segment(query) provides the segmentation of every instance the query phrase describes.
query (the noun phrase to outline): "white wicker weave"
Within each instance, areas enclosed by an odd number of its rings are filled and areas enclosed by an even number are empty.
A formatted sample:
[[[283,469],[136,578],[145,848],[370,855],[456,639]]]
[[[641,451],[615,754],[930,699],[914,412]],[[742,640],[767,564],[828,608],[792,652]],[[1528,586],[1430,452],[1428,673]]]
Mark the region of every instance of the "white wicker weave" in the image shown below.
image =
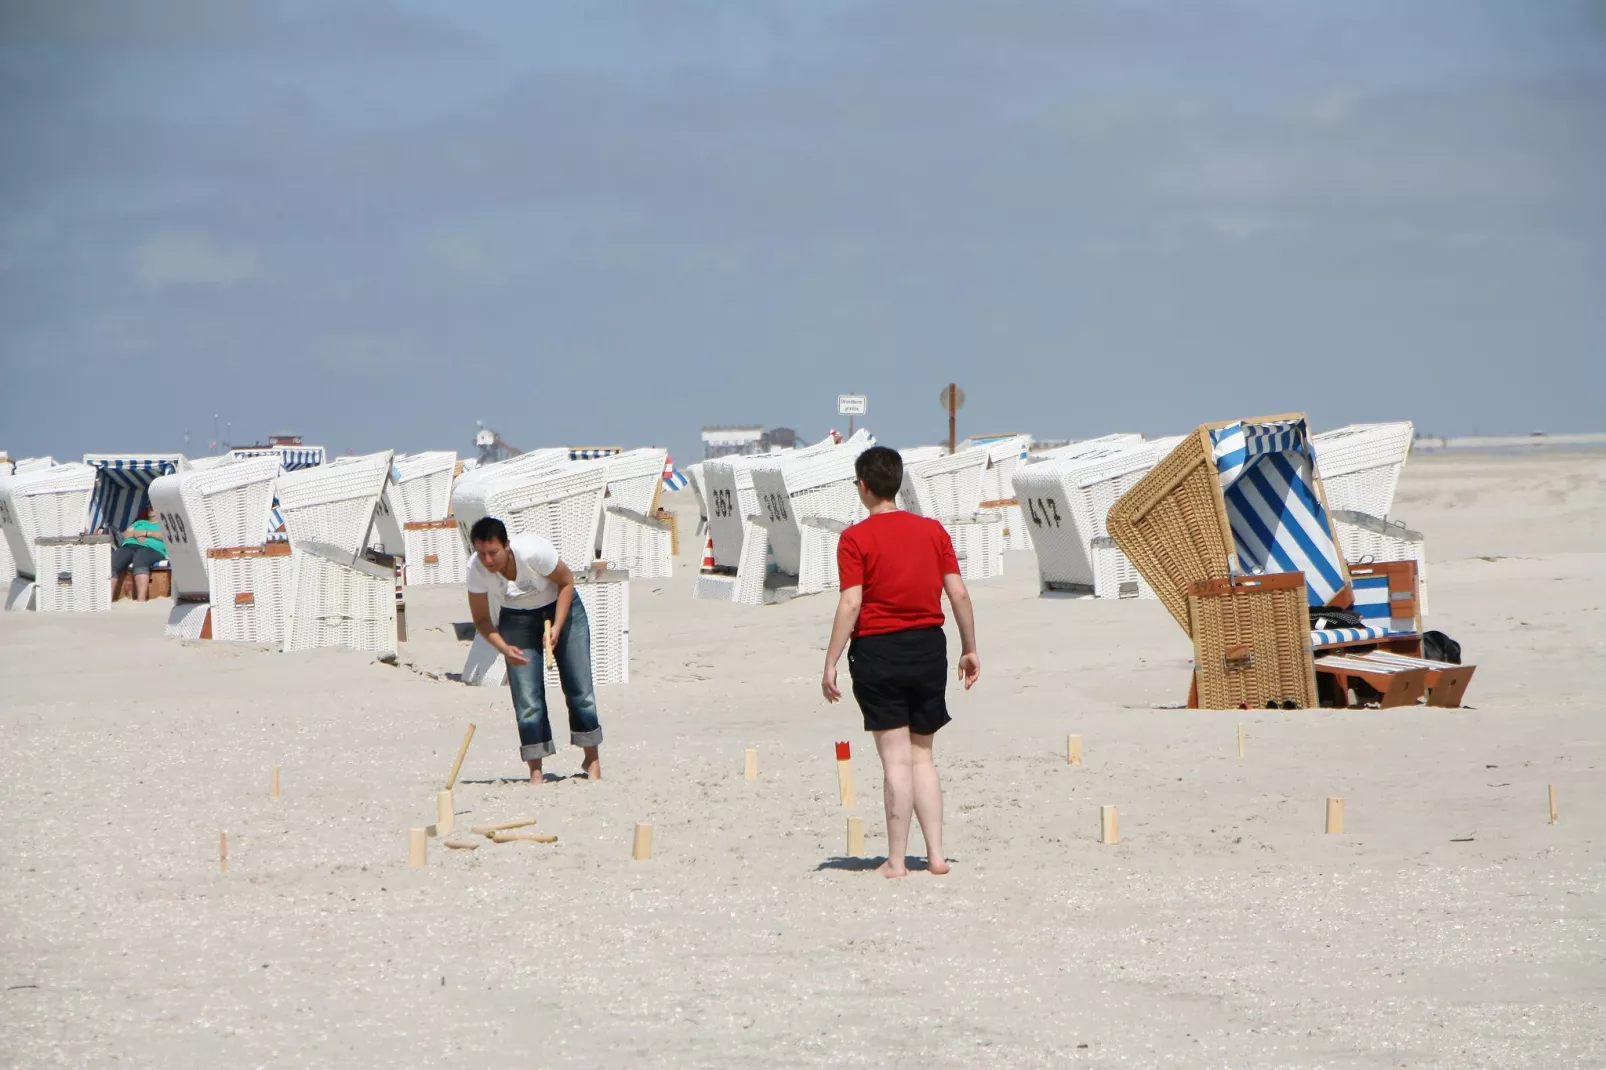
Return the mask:
[[[39,612],[104,612],[111,608],[110,590],[112,545],[109,538],[92,542],[53,543],[40,541],[34,548],[37,563],[35,607]]]
[[[983,475],[981,494],[983,504],[982,511],[997,514],[1002,518],[1004,547],[1010,550],[1027,550],[1032,547],[1019,505],[1014,503],[1013,475],[1017,469],[1024,466],[1023,456],[1030,440],[1023,435],[985,444],[990,458]]]
[[[153,481],[149,491],[152,504],[163,527],[171,573],[173,597],[210,596],[212,566],[206,554],[209,550],[261,545],[268,525],[280,466],[274,457],[257,457],[161,477]]]
[[[1062,446],[1031,452],[1028,458],[1028,464],[1054,460],[1072,460],[1095,453],[1102,453],[1113,445],[1141,443],[1144,439],[1140,433],[1114,433],[1085,440],[1075,441]]]
[[[11,551],[15,575],[33,578],[38,574],[36,544],[39,539],[75,537],[84,533],[88,522],[90,505],[96,483],[97,471],[93,466],[75,462],[18,473],[0,482],[0,524]]]
[[[430,451],[421,453],[397,456],[394,460],[395,485],[390,489],[390,497],[394,512],[401,524],[439,520],[450,515],[452,490],[458,457],[453,451]]]
[[[286,639],[294,576],[294,554],[219,558],[211,562],[212,584],[211,604],[212,620],[212,637],[215,641],[279,645]]]
[[[986,446],[975,446],[947,455],[904,465],[904,484],[899,495],[899,503],[906,510],[938,520],[948,531],[960,558],[961,576],[967,580],[987,579],[1003,574],[1004,526],[1001,513],[981,511],[983,478],[989,462],[990,449]],[[987,531],[968,530],[978,525],[986,525]]]
[[[643,448],[623,452],[585,463],[603,467],[607,471],[605,497],[596,543],[596,556],[616,568],[628,571],[632,578],[662,579],[673,575],[672,537],[668,521],[658,518],[656,512],[668,451],[658,448]]]
[[[342,463],[321,465],[282,474],[276,483],[280,509],[292,549],[298,551],[317,545],[321,552],[341,562],[354,562],[369,545],[379,504],[392,475],[393,451],[383,451],[359,457],[341,459]]]
[[[395,654],[397,649],[397,607],[394,569],[358,557],[349,563],[328,558],[313,549],[292,552],[292,581],[282,650],[286,653],[323,647],[344,647],[381,654]]]
[[[1311,443],[1329,509],[1359,512],[1376,518],[1387,518],[1391,509],[1399,479],[1412,444],[1414,431],[1412,423],[1405,421],[1351,425],[1312,436]]]
[[[455,525],[448,528],[433,528],[403,531],[406,584],[417,586],[461,583],[465,581],[468,558],[462,537]]]
[[[606,468],[593,462],[563,460],[554,464],[517,466],[508,461],[486,466],[459,479],[452,494],[453,511],[466,553],[470,550],[468,532],[479,518],[491,515],[503,521],[510,535],[535,532],[553,543],[563,561],[578,574],[595,560],[595,541],[606,483]]]

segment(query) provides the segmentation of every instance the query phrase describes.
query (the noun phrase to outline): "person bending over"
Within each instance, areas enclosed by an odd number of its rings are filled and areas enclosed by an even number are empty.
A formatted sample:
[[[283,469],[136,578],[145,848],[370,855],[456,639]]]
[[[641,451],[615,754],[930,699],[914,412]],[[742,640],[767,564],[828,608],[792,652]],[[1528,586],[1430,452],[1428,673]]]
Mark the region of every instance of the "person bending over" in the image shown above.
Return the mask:
[[[956,674],[968,691],[980,675],[972,606],[949,535],[939,522],[897,509],[896,498],[904,476],[901,456],[891,448],[872,447],[856,458],[857,491],[870,516],[842,532],[838,547],[840,590],[821,686],[828,703],[840,701],[836,666],[846,645],[853,692],[883,765],[888,858],[878,871],[886,878],[904,877],[912,812],[925,840],[929,872],[941,875],[950,870],[941,847],[942,804],[940,782],[933,755],[934,734],[950,720],[945,699],[948,664],[941,595],[946,591],[960,635],[962,648]]]
[[[552,651],[568,710],[572,744],[584,749],[583,770],[589,780],[601,779],[599,746],[603,738],[594,694],[589,623],[583,603],[575,597],[574,576],[550,541],[532,533],[509,536],[502,520],[485,516],[472,525],[469,537],[475,551],[467,572],[468,601],[475,628],[505,659],[521,743],[521,757],[527,761],[531,785],[543,784],[543,759],[556,751],[547,709],[542,655],[545,623],[552,622]],[[498,611],[493,623],[492,603]]]

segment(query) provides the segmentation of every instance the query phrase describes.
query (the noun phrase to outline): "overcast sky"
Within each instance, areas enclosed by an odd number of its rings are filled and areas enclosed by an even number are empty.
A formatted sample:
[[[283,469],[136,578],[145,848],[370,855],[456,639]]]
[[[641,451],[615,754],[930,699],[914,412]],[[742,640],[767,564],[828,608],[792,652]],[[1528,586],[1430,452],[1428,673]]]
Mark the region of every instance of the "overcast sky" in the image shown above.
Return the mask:
[[[438,1],[0,0],[0,447],[16,455],[131,449],[208,451],[215,412],[242,443],[285,428],[337,450],[470,448],[478,418],[518,445],[659,444],[692,461],[702,424],[788,425],[815,439],[834,425],[837,392],[867,393],[872,430],[894,446],[945,435],[937,392],[951,378],[968,393],[959,433],[1025,430],[1046,438],[1181,431],[1207,420],[1304,409],[1318,426],[1403,417],[1432,433],[1606,430],[1606,5],[1590,0],[886,0],[442,0]]]

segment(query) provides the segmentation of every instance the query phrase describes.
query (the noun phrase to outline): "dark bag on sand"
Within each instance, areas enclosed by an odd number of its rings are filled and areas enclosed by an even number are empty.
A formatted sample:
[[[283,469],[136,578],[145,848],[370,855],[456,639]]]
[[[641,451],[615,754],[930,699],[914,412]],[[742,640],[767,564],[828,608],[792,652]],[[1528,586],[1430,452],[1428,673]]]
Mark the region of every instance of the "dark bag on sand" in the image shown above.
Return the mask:
[[[1310,608],[1311,626],[1313,630],[1322,629],[1359,628],[1364,626],[1362,618],[1354,611],[1329,607]]]
[[[1427,631],[1422,637],[1423,655],[1426,659],[1454,664],[1461,664],[1461,649],[1459,643],[1439,631]]]

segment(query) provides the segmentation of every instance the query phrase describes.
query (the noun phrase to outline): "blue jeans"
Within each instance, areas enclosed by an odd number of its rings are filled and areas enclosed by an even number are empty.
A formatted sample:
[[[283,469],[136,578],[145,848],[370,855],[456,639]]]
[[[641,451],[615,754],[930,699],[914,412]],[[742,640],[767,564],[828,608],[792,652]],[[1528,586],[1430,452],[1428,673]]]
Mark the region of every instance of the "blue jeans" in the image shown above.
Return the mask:
[[[543,653],[545,621],[555,620],[556,603],[530,611],[503,606],[498,617],[498,630],[507,644],[521,650],[530,662],[524,665],[506,665],[520,735],[522,759],[537,760],[556,753],[546,702]],[[576,594],[571,603],[569,614],[555,645],[554,658],[568,710],[572,745],[583,747],[597,746],[603,741],[595,697],[591,661],[589,621],[582,601]]]

